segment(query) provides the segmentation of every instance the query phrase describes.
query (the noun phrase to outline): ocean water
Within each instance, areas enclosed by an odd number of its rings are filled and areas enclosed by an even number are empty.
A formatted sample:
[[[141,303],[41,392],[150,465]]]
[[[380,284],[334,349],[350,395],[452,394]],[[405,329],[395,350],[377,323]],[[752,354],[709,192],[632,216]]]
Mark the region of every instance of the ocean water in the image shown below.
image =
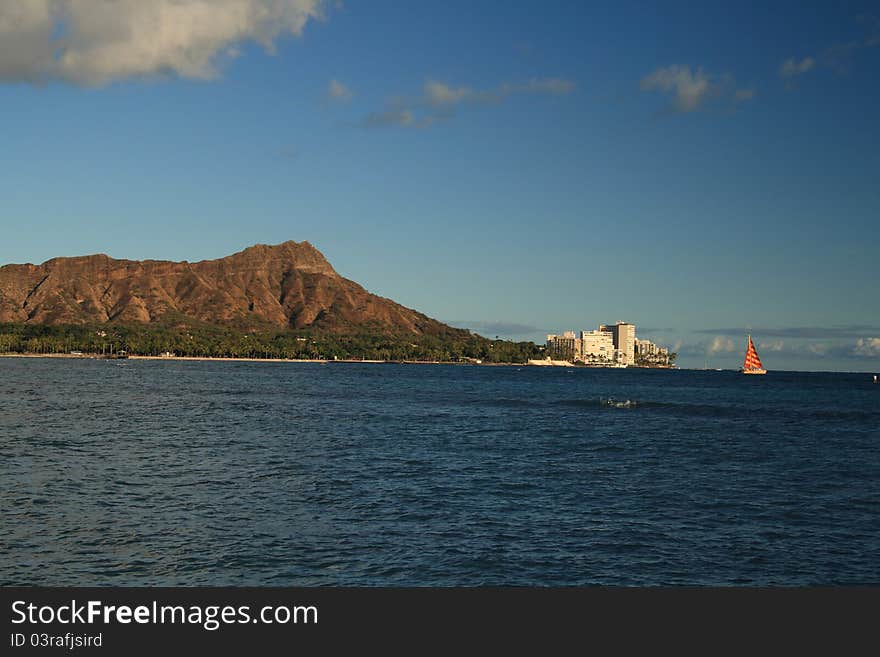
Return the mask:
[[[409,365],[62,360],[5,358],[0,359],[0,585],[835,585],[880,583],[880,389],[867,374],[771,373],[761,378],[727,372]]]

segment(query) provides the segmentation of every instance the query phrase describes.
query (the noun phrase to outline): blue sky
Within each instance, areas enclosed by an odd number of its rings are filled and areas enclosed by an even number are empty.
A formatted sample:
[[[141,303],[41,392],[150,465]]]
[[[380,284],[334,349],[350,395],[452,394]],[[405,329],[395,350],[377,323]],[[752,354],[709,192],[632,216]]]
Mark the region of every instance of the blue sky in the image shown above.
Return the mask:
[[[0,138],[0,264],[100,252],[121,258],[195,260],[226,255],[254,243],[310,240],[341,273],[377,293],[438,318],[493,336],[543,341],[544,334],[622,320],[637,323],[638,334],[679,349],[681,366],[737,367],[749,327],[770,369],[880,370],[880,10],[872,3],[800,3],[372,2],[321,3],[314,0],[121,1],[98,15],[92,3],[9,0],[0,7],[0,104],[7,125]]]

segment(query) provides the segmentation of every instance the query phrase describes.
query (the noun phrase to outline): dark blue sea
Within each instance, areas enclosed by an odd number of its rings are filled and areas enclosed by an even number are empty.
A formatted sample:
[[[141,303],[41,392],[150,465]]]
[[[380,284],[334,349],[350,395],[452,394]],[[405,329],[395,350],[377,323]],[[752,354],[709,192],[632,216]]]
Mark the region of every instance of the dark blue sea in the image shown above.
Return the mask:
[[[880,387],[866,374],[772,372],[761,378],[729,372],[422,365],[125,361],[1,358],[0,363],[0,585],[829,585],[880,584]]]

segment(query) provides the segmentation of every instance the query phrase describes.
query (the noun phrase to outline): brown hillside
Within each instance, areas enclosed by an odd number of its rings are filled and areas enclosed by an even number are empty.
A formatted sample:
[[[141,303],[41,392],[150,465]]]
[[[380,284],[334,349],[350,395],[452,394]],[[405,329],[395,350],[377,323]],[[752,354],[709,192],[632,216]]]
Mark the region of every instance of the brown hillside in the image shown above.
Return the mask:
[[[309,243],[289,241],[276,246],[256,245],[227,257],[193,263],[186,262],[117,260],[104,255],[52,259],[40,265],[7,265],[0,268],[0,322],[63,324],[157,322],[181,316],[214,324],[250,322],[290,328],[313,328],[337,332],[376,331],[384,333],[441,334],[464,333],[389,300],[372,294],[353,281],[341,277],[319,251]]]

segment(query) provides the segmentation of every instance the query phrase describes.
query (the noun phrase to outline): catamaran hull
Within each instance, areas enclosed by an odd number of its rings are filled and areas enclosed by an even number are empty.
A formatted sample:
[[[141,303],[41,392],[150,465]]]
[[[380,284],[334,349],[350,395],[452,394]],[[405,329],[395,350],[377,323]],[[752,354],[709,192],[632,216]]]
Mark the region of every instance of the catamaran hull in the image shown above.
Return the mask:
[[[762,369],[758,370],[741,370],[742,375],[743,374],[752,375],[763,375],[767,373],[767,371]]]

